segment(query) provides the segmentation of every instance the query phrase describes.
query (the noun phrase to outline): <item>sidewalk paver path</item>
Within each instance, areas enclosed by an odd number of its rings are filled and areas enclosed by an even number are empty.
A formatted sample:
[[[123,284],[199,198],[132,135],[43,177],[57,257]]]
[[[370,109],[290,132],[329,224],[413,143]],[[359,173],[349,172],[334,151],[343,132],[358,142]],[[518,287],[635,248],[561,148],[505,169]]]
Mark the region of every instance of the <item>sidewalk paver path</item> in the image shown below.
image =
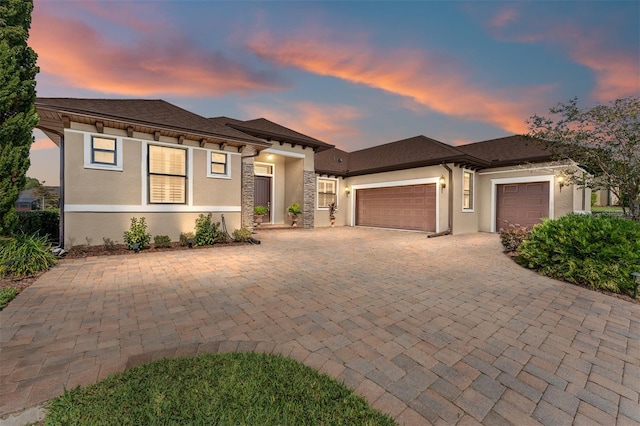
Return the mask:
[[[194,355],[201,352],[258,351],[284,354],[337,378],[403,424],[483,424],[487,425],[640,424],[640,305],[543,277],[522,268],[502,254],[498,235],[482,233],[426,239],[424,234],[359,228],[322,228],[311,231],[295,230],[264,231],[259,234],[262,244],[146,254],[66,260],[48,272],[0,312],[0,417],[41,403],[77,385],[88,385],[135,364],[165,357]]]

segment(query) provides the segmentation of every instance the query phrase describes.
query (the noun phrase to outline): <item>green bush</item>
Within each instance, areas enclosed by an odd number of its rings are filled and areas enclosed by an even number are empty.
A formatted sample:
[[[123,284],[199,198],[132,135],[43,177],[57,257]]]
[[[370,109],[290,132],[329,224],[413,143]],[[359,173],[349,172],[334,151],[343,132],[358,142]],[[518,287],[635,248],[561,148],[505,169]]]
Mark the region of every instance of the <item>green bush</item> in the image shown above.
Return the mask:
[[[132,217],[131,220],[131,225],[129,230],[124,232],[124,242],[129,249],[137,252],[149,246],[151,235],[147,231],[146,219],[143,217],[139,219]]]
[[[1,310],[8,305],[8,303],[16,297],[18,293],[18,289],[11,287],[7,288],[4,288],[0,289],[0,310]]]
[[[593,289],[603,289],[618,293],[633,294],[633,281],[630,274],[640,269],[640,223],[609,215],[592,215],[571,214],[556,220],[546,220],[541,224],[534,227],[531,235],[519,248],[518,262],[547,276],[586,286]]]
[[[158,235],[154,236],[154,243],[155,247],[171,247],[172,243],[170,237],[166,235]]]
[[[212,245],[225,239],[224,234],[220,229],[220,222],[216,223],[212,222],[212,213],[206,214],[200,214],[195,223],[195,233],[194,244],[197,246],[201,246]]]
[[[501,242],[506,252],[517,252],[520,246],[524,240],[530,236],[531,232],[529,228],[514,224],[509,223],[508,227],[500,230],[500,236]]]
[[[32,235],[36,234],[42,236],[47,236],[50,242],[55,242],[59,241],[59,230],[60,214],[58,210],[35,210],[31,211],[22,211],[18,212],[18,224],[16,230],[18,234]]]
[[[189,240],[193,243],[195,236],[193,232],[183,232],[180,234],[179,241],[181,246],[186,246],[189,244]]]
[[[0,276],[19,277],[29,276],[46,270],[58,262],[46,237],[45,236],[19,234],[17,236],[4,238],[0,239]]]
[[[234,230],[233,233],[233,237],[234,241],[241,242],[247,242],[252,238],[252,234],[251,230],[245,227],[242,227],[242,228]]]

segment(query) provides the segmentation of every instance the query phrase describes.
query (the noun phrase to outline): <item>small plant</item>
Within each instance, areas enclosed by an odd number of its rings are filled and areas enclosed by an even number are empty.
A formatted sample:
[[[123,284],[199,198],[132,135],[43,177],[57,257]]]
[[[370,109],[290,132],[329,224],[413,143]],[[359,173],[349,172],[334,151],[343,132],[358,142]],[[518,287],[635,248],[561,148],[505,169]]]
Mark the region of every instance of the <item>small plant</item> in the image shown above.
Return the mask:
[[[201,246],[212,245],[220,241],[224,241],[225,239],[224,233],[220,229],[220,222],[216,223],[212,222],[212,213],[206,214],[200,214],[195,223],[195,235],[194,242],[196,246]]]
[[[298,203],[293,203],[292,205],[288,207],[288,212],[291,216],[296,217],[301,214],[302,214],[302,212],[300,208],[300,204]]]
[[[15,278],[33,275],[46,270],[58,262],[52,251],[46,236],[28,235],[20,234],[14,237],[9,237],[0,239],[0,276],[17,277]]]
[[[116,249],[117,241],[115,242],[109,238],[105,237],[103,237],[103,243],[105,250],[110,251],[115,251]]]
[[[251,230],[245,227],[242,227],[242,228],[234,230],[233,233],[233,237],[234,241],[239,242],[248,242],[252,239],[252,235]]]
[[[328,205],[329,211],[329,216],[331,219],[335,219],[335,213],[337,209],[336,203],[334,202],[333,202]]]
[[[268,210],[266,206],[255,206],[254,209],[254,215],[261,215],[263,216],[268,214]]]
[[[166,235],[157,235],[155,236],[154,237],[154,246],[157,247],[166,248],[171,247],[172,243],[170,237]]]
[[[8,303],[16,297],[18,293],[18,289],[11,287],[7,288],[4,288],[0,289],[0,310],[1,310],[8,305]]]
[[[506,229],[502,228],[499,233],[502,245],[507,253],[517,252],[519,248],[523,241],[527,239],[531,235],[531,231],[528,227],[521,226],[518,224],[509,223]]]
[[[180,235],[179,239],[180,245],[184,247],[187,246],[192,246],[194,242],[195,238],[195,236],[193,232],[182,232]]]
[[[147,233],[147,228],[146,219],[143,217],[139,219],[132,217],[131,220],[131,225],[129,230],[124,232],[124,242],[128,249],[138,252],[143,249],[148,247],[151,238],[151,234]]]

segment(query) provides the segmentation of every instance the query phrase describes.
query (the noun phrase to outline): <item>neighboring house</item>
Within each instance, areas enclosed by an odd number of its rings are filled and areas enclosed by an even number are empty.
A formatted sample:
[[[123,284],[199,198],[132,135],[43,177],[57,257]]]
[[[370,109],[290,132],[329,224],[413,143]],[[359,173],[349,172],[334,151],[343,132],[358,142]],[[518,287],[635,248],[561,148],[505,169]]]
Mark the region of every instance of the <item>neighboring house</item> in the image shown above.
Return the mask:
[[[22,211],[41,210],[43,206],[47,208],[54,207],[58,207],[58,201],[60,198],[60,187],[54,186],[45,186],[43,191],[34,188],[20,191],[18,200],[16,202],[15,206],[17,211]],[[41,195],[38,193],[47,194],[49,195]]]
[[[300,220],[305,228],[329,225],[328,205],[335,201],[338,206],[336,225],[381,227],[434,233],[493,232],[510,222],[531,226],[543,217],[556,217],[574,211],[589,210],[590,193],[571,186],[562,187],[557,178],[567,166],[552,163],[549,153],[529,139],[516,136],[454,147],[423,136],[419,136],[350,153],[262,118],[246,121],[224,117],[204,118],[161,100],[38,98],[36,104],[40,118],[39,127],[60,147],[61,167],[61,234],[66,245],[91,241],[99,245],[104,237],[120,241],[131,217],[146,217],[151,235],[165,234],[177,241],[180,232],[193,230],[196,217],[202,213],[212,213],[216,222],[224,215],[229,232],[242,226],[252,227],[253,206],[264,205],[270,209],[265,222],[272,224],[288,223],[287,206],[299,202],[304,212]]]

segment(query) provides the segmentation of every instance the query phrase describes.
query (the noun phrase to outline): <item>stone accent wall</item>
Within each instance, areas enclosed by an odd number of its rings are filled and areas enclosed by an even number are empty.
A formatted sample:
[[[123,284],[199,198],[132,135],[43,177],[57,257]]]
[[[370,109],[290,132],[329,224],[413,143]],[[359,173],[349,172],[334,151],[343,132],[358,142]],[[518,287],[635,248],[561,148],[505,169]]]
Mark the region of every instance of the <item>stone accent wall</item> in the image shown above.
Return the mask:
[[[241,178],[242,196],[241,203],[242,207],[242,226],[252,230],[253,228],[253,218],[254,196],[254,165],[253,158],[245,158],[242,162],[242,174]]]
[[[310,229],[314,228],[315,196],[316,191],[315,176],[315,172],[305,170],[303,173],[303,198],[304,196],[303,211],[304,215],[303,220],[303,227]]]

